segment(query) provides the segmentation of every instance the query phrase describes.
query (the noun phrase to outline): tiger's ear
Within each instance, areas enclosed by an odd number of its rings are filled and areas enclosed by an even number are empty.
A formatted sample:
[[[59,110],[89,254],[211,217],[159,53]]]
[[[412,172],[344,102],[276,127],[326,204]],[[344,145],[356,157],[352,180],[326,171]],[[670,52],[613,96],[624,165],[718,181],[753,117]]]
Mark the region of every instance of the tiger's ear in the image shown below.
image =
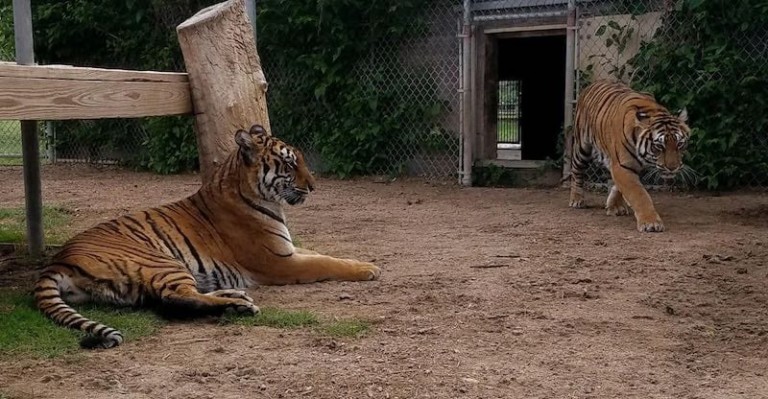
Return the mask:
[[[687,108],[683,108],[679,114],[678,117],[681,122],[686,123],[687,123],[688,119],[688,117]]]
[[[248,166],[255,162],[256,154],[256,144],[254,143],[254,139],[252,135],[244,130],[238,129],[235,134],[235,141],[239,147],[239,152]]]
[[[262,147],[268,144],[270,137],[262,125],[258,124],[255,124],[250,127],[249,133],[252,135],[254,143],[259,147]]]
[[[255,124],[250,127],[249,133],[253,135],[257,135],[261,134],[266,135],[266,132],[263,126],[259,124]]]

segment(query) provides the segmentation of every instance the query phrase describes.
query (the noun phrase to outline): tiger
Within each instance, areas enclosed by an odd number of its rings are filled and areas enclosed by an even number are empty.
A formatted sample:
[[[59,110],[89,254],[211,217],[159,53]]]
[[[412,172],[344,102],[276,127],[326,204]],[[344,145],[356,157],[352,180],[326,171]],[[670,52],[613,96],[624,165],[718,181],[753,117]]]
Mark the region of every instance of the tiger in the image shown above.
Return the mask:
[[[77,234],[67,241],[40,272],[33,289],[36,306],[46,316],[59,325],[87,333],[79,344],[86,349],[116,347],[124,342],[123,332],[83,316],[69,305],[88,301],[122,306],[151,307],[170,315],[220,315],[226,313],[256,315],[261,310],[244,290],[255,285],[280,285],[332,281],[368,281],[379,279],[380,269],[372,263],[346,258],[337,258],[294,246],[283,211],[284,206],[302,204],[315,187],[316,182],[300,150],[267,133],[262,125],[255,124],[247,131],[237,128],[234,140],[237,145],[216,169],[212,177],[193,194],[178,201],[130,213],[98,224]]]
[[[658,103],[652,94],[637,91],[618,81],[598,80],[588,85],[578,96],[573,126],[571,158],[571,180],[569,206],[573,208],[585,208],[583,188],[584,173],[594,157],[610,172],[613,182],[605,207],[607,215],[628,215],[631,207],[634,212],[637,230],[641,232],[663,232],[665,227],[647,191],[640,180],[640,173],[644,167],[655,167],[663,179],[671,179],[684,168],[683,157],[687,151],[691,133],[688,123],[688,115],[685,107],[678,115],[674,115],[663,106]]]

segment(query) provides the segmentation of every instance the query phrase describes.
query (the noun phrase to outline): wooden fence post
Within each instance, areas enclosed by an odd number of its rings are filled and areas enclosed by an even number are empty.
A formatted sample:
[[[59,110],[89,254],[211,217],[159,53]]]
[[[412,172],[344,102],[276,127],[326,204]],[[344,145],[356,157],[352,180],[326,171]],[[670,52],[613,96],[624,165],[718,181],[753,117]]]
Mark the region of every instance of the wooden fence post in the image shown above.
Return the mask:
[[[253,28],[247,16],[244,0],[229,0],[204,9],[182,23],[176,28],[191,87],[201,173],[204,184],[209,180],[213,171],[236,146],[233,140],[236,129],[248,129],[253,123],[260,123],[271,135],[266,99],[267,84],[256,47]]]

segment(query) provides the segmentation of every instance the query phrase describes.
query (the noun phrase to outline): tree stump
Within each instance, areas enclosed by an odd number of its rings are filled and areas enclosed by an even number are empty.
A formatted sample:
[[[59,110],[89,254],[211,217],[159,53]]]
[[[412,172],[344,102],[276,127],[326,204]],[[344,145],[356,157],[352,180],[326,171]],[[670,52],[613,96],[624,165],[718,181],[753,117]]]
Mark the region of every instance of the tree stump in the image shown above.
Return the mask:
[[[204,9],[177,26],[177,33],[190,82],[200,164],[200,170],[203,183],[209,182],[213,172],[236,147],[233,135],[237,129],[247,129],[254,124],[259,123],[271,135],[266,98],[267,84],[257,50],[253,28],[248,19],[244,0],[229,0]]]

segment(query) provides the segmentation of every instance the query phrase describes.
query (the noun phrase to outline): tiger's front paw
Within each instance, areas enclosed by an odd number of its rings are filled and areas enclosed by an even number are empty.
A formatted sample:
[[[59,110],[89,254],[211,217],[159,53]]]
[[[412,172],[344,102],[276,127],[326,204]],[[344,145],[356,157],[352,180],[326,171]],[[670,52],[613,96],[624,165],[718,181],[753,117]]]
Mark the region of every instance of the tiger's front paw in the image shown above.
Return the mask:
[[[365,262],[360,262],[356,264],[355,276],[355,280],[360,281],[368,281],[377,280],[380,275],[380,268],[371,263]]]
[[[665,228],[661,219],[657,214],[655,217],[647,218],[637,218],[637,227],[638,231],[643,232],[664,232]]]
[[[575,193],[570,193],[569,207],[579,209],[584,208],[586,207],[583,195]]]
[[[607,206],[606,209],[606,214],[610,216],[622,216],[627,215],[631,212],[629,212],[629,207],[625,204],[617,204],[619,205]]]

